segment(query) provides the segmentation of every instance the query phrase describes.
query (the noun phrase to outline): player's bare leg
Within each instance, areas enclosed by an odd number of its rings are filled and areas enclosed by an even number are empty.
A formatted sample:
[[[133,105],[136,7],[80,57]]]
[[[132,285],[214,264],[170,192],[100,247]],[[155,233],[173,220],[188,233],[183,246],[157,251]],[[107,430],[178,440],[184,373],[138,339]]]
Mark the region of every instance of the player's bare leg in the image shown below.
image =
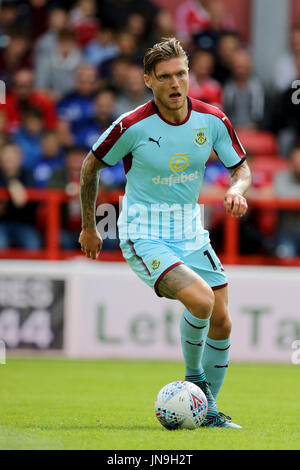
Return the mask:
[[[214,303],[214,293],[207,283],[193,271],[185,265],[181,264],[172,269],[163,277],[158,286],[158,293],[164,297],[180,300],[193,316],[205,319],[211,316]]]
[[[229,363],[230,336],[232,324],[228,308],[228,288],[225,287],[214,291],[215,295],[215,300],[213,312],[210,321],[210,326],[205,344],[202,362],[203,367],[212,392],[215,399],[217,399],[218,394],[224,381]]]
[[[215,299],[213,311],[210,322],[210,328],[208,333],[208,337],[215,340],[221,340],[229,338],[231,331],[232,327],[232,323],[228,308],[228,286],[218,289],[214,290],[214,295]]]

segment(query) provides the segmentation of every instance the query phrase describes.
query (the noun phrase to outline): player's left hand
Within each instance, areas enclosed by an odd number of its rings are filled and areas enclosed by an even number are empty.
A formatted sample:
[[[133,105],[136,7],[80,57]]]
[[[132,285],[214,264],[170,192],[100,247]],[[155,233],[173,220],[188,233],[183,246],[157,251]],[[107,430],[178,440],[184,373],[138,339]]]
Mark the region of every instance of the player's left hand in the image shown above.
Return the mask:
[[[243,216],[246,212],[248,208],[248,205],[246,200],[244,196],[241,195],[238,191],[234,191],[230,189],[226,192],[224,199],[224,206],[227,213],[234,217],[239,217]]]

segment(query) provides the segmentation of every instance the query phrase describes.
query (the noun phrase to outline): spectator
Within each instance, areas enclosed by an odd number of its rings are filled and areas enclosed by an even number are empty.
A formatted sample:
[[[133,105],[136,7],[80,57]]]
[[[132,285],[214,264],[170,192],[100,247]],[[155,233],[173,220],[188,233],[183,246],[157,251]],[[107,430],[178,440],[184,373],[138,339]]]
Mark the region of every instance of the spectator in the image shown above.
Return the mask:
[[[196,51],[193,56],[192,60],[190,78],[190,83],[189,94],[190,96],[215,106],[222,107],[222,89],[219,83],[211,77],[212,76],[215,60],[213,55],[207,51]]]
[[[125,26],[125,30],[133,36],[135,45],[135,50],[133,59],[135,63],[142,63],[145,51],[147,48],[152,47],[153,43],[157,42],[153,36],[157,27],[158,23],[160,20],[160,11],[157,15],[153,24],[153,30],[148,32],[147,25],[147,19],[142,13],[134,12],[129,15],[127,22]],[[157,38],[159,42],[162,36],[160,36]],[[162,25],[162,22],[159,24]]]
[[[75,29],[76,39],[80,47],[84,47],[96,38],[99,27],[99,22],[96,17],[96,4],[95,0],[77,0],[75,7],[71,10],[70,15],[70,26]]]
[[[101,28],[97,35],[97,37],[86,46],[84,56],[86,62],[97,67],[101,66],[102,62],[116,58],[119,54],[119,48],[115,40],[112,30],[107,28],[105,29]]]
[[[98,87],[97,70],[95,66],[83,64],[77,70],[75,76],[75,91],[74,91],[67,95],[58,103],[57,108],[59,119],[59,129],[58,129],[62,144],[67,146],[74,145],[76,135],[80,132],[82,128],[92,123],[94,119],[94,98]]]
[[[94,100],[95,110],[95,116],[94,120],[81,127],[80,131],[76,133],[76,145],[90,149],[95,142],[99,137],[111,124],[117,116],[116,111],[116,94],[110,89],[104,89],[99,91]],[[126,178],[122,161],[119,161],[115,166],[102,169],[101,174],[101,186],[104,190],[119,189],[123,189],[126,182]]]
[[[237,51],[241,49],[241,40],[239,36],[236,32],[232,31],[226,31],[221,33],[218,39],[217,50],[217,58],[214,71],[214,78],[223,85],[232,77],[231,68],[232,70],[232,59]]]
[[[186,44],[190,43],[193,35],[204,30],[208,28],[210,19],[210,16],[208,10],[208,6],[211,0],[186,0],[180,4],[175,13],[175,24],[176,36],[181,42]]]
[[[152,47],[154,43],[160,42],[162,37],[169,37],[174,36],[174,24],[172,15],[170,11],[165,9],[160,9],[155,15],[152,21],[151,20],[152,25],[150,29],[145,16],[142,12],[135,12],[130,14],[125,25],[125,29],[131,33],[135,38],[137,46],[137,52],[136,54],[139,60],[142,60],[146,49]]]
[[[0,150],[4,144],[5,144],[7,140],[6,123],[6,116],[3,110],[1,108],[0,111]]]
[[[300,217],[299,210],[290,211],[284,210],[281,211],[276,240],[276,247],[275,251],[277,256],[284,258],[300,255]],[[290,157],[290,168],[283,172],[278,172],[275,178],[274,185],[274,195],[281,198],[296,198],[300,200],[300,147],[297,147],[292,150]]]
[[[143,70],[141,66],[135,65],[130,65],[127,71],[127,78],[124,84],[124,91],[119,94],[117,102],[116,110],[116,114],[119,115],[127,112],[143,104],[152,98],[152,94],[145,86],[143,76]]]
[[[48,30],[36,41],[34,49],[35,49],[35,62],[40,61],[47,58],[57,47],[57,40],[59,32],[67,28],[68,24],[68,17],[66,11],[60,8],[55,8],[49,12],[48,23]]]
[[[241,254],[252,254],[261,253],[267,255],[272,254],[274,244],[273,240],[274,232],[274,228],[277,223],[277,213],[272,209],[266,208],[262,210],[250,207],[246,216],[241,219],[240,224],[240,250]],[[247,193],[249,198],[256,198],[271,199],[273,196],[273,187],[272,175],[262,169],[256,167],[251,155],[247,154],[247,159],[252,175],[252,184]]]
[[[95,99],[95,109],[96,121],[98,128],[98,133],[94,135],[93,144],[98,139],[100,134],[107,128],[109,127],[116,117],[116,96],[114,92],[108,89],[99,92]],[[122,161],[119,161],[115,166],[102,169],[101,174],[101,187],[106,190],[119,189],[124,189],[126,181],[126,178]],[[92,148],[90,144],[88,148]]]
[[[0,17],[0,32],[7,34],[13,29],[18,30],[21,28],[25,28],[28,33],[29,38],[34,41],[46,30],[48,7],[49,2],[46,0],[30,0],[26,2],[19,0],[1,0]]]
[[[146,20],[144,16],[140,13],[131,13],[128,18],[127,20],[126,27],[135,37],[138,44],[143,44],[145,41],[147,36],[146,25]]]
[[[280,96],[276,108],[274,119],[275,122],[274,127],[275,132],[278,133],[279,150],[281,155],[287,158],[294,147],[298,145],[300,136],[300,114],[299,91],[298,91],[292,87],[292,82],[290,85]],[[297,72],[296,78],[300,79],[300,55],[299,55],[296,62]]]
[[[28,202],[26,188],[34,186],[31,171],[22,168],[22,156],[19,146],[8,142],[2,149],[0,155],[0,186],[5,188],[9,191],[10,201],[0,201],[0,212],[1,216],[0,227],[0,248],[5,249],[13,245],[19,247],[32,250],[41,248],[41,238],[39,233],[34,226],[35,222],[36,208],[36,204]]]
[[[12,29],[18,29],[21,25],[21,20],[19,10],[19,6],[17,1],[5,0],[1,1],[0,16],[0,31],[1,35],[8,35]]]
[[[205,218],[205,223],[211,232],[211,236],[219,251],[223,249],[223,238],[224,218],[225,216],[222,201],[227,188],[230,183],[230,175],[224,166],[217,157],[213,151],[207,163],[202,190],[203,195],[218,197],[221,203],[211,207],[206,205],[204,210]],[[240,252],[244,254],[259,253],[270,254],[273,245],[272,238],[272,231],[276,217],[272,211],[267,210],[263,211],[250,208],[246,216],[241,219],[240,226]],[[268,198],[272,197],[272,182],[270,176],[263,171],[256,169],[252,164],[252,160],[250,155],[248,155],[248,163],[252,172],[252,184],[249,190],[249,197]]]
[[[127,24],[129,16],[133,14],[139,14],[146,20],[146,28],[147,34],[152,31],[154,26],[157,15],[160,11],[157,5],[153,2],[149,0],[142,0],[144,1],[136,0],[102,0],[99,4],[99,16],[101,20],[101,24],[105,27],[111,28],[115,30],[121,30]]]
[[[81,168],[84,158],[86,155],[86,150],[79,147],[72,147],[67,150],[65,158],[65,166],[62,168],[54,170],[48,184],[49,188],[63,189],[70,197],[69,201],[62,206],[62,230],[60,238],[61,246],[62,250],[70,250],[79,248],[78,239],[81,227],[81,211],[79,194],[80,184],[80,174]]]
[[[137,48],[138,44],[137,42],[137,38],[131,31],[127,30],[123,30],[118,33],[117,41],[119,49],[119,54],[124,57],[126,57],[133,61],[138,58],[137,55]]]
[[[7,93],[5,105],[0,105],[0,109],[4,111],[6,119],[7,128],[7,132],[11,134],[17,131],[22,121],[22,113],[29,107],[36,107],[41,111],[43,118],[43,124],[46,129],[53,130],[56,125],[56,115],[53,101],[45,94],[37,91],[33,89],[34,77],[32,71],[28,69],[23,69],[15,73],[13,81],[14,85],[12,92]]]
[[[222,3],[217,0],[186,0],[180,4],[176,11],[175,17],[176,27],[176,37],[187,45],[191,43],[192,37],[196,34],[211,28],[226,29],[232,29],[234,25],[231,15],[227,14],[223,7]]]
[[[174,23],[172,15],[170,11],[165,9],[161,9],[157,14],[155,18],[155,22],[153,26],[154,26],[149,35],[148,43],[151,48],[153,44],[160,42],[162,37],[171,37],[175,35],[174,27]]]
[[[200,50],[207,51],[211,53],[215,56],[217,56],[217,47],[220,33],[210,29],[207,29],[203,31],[193,35],[192,40],[191,50]]]
[[[130,66],[132,64],[128,58],[120,56],[111,62],[111,77],[109,81],[109,82],[114,89],[115,89],[117,93],[122,93],[124,90],[124,84],[126,83],[127,77],[127,71]]]
[[[208,3],[209,23],[206,29],[197,31],[193,35],[193,44],[199,49],[204,49],[216,54],[219,40],[223,33],[233,29],[235,25],[233,19],[226,12],[226,6],[222,0],[214,0]]]
[[[235,23],[233,18],[231,14],[227,11],[225,3],[223,0],[214,0],[208,3],[208,10],[210,17],[209,27],[211,31],[219,32],[227,30],[233,30],[235,27]]]
[[[254,129],[258,127],[264,116],[264,101],[265,99],[263,87],[258,78],[253,75],[253,68],[251,56],[246,50],[240,50],[234,53],[232,60],[232,72],[233,78],[226,83],[224,89],[224,111],[228,116],[235,128],[244,129]]]
[[[24,14],[25,18],[23,20],[28,24],[27,28],[30,32],[31,39],[34,41],[39,37],[45,32],[47,28],[48,8],[49,1],[45,0],[30,0],[26,2],[26,9],[24,7],[20,10],[24,10]]]
[[[95,142],[99,137],[111,124],[117,116],[116,113],[116,94],[110,89],[104,89],[99,91],[94,100],[94,115],[93,119],[81,124],[75,136],[76,145],[90,149]]]
[[[34,166],[33,171],[33,175],[35,186],[39,188],[43,188],[47,187],[53,171],[58,169],[62,169],[64,165],[63,152],[59,144],[58,138],[55,132],[51,131],[46,131],[41,140],[41,154],[36,165]]]
[[[16,72],[24,68],[31,66],[31,57],[30,53],[28,33],[23,30],[17,30],[10,33],[8,37],[8,43],[7,47],[0,51],[0,79],[6,83],[7,90],[11,90],[12,86],[13,77]]]
[[[33,170],[32,169],[38,162],[40,158],[41,150],[41,141],[43,126],[42,113],[36,108],[31,107],[25,110],[23,117],[23,124],[16,133],[13,140],[17,143],[21,150],[23,155],[22,167]]]
[[[297,77],[297,65],[296,63],[297,59],[300,55],[300,25],[292,27],[290,34],[290,50],[278,58],[275,68],[273,82],[275,91],[280,92],[284,92]]]
[[[121,30],[117,36],[117,43],[119,51],[118,56],[114,59],[110,59],[103,62],[102,63],[99,69],[99,74],[102,79],[106,80],[107,85],[110,84],[111,79],[113,74],[113,68],[115,61],[119,58],[126,59],[130,63],[142,63],[141,49],[137,48],[137,41],[136,36],[127,30]]]
[[[74,32],[68,29],[63,29],[58,34],[57,48],[53,49],[49,55],[45,57],[40,57],[36,62],[36,67],[35,71],[36,77],[36,87],[43,91],[47,90],[56,101],[64,95],[72,91],[75,85],[74,80],[74,76],[75,72],[82,60],[81,52],[77,46]]]

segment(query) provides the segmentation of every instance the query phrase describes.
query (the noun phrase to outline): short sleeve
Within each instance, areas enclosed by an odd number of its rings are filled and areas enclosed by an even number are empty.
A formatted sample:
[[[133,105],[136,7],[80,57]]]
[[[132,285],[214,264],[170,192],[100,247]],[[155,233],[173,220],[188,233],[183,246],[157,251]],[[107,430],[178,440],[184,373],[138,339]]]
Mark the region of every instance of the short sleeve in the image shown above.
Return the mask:
[[[133,148],[133,143],[132,134],[131,130],[126,128],[123,122],[121,117],[114,122],[99,138],[96,143],[92,147],[92,151],[94,155],[98,160],[102,162],[108,166],[114,166],[119,161],[131,152]]]
[[[215,132],[215,137],[213,147],[219,158],[227,169],[232,169],[240,165],[246,158],[246,153],[242,145],[239,140],[235,131],[230,121],[226,115],[222,113],[222,117],[214,118],[216,119]]]

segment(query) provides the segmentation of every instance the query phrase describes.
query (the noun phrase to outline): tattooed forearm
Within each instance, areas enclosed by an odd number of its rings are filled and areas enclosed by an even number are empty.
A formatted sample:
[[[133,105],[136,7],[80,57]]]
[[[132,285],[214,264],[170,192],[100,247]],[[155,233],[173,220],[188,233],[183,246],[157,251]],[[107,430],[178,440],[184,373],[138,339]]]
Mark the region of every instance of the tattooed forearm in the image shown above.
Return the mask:
[[[241,193],[241,195],[244,195],[249,188],[250,187],[252,178],[251,177],[251,172],[247,163],[248,162],[243,162],[242,164],[235,169],[231,170],[230,169],[231,181],[231,189],[235,190]]]
[[[84,161],[81,169],[80,184],[81,211],[82,215],[82,228],[95,228],[96,226],[95,214],[96,206],[96,201],[98,193],[98,186],[100,169],[104,167],[105,165],[98,161],[90,151]]]

